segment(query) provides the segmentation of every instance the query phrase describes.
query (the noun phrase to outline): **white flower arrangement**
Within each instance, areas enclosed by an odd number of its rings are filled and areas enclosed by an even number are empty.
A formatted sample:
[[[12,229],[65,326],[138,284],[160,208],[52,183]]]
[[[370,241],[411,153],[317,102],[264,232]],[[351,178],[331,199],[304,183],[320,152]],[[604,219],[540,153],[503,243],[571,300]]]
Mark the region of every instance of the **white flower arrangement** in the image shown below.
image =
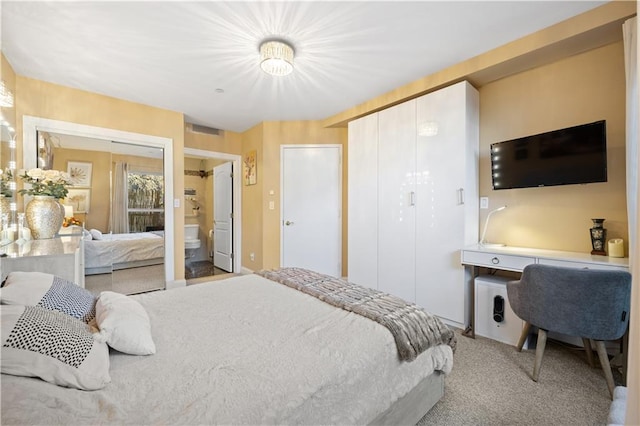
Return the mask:
[[[9,169],[4,170],[0,168],[0,195],[7,197],[12,197],[13,193],[12,189],[10,185],[13,179],[11,170]]]
[[[43,170],[39,168],[35,168],[24,172],[20,177],[24,182],[31,184],[31,189],[23,189],[19,191],[22,195],[39,196],[52,196],[57,199],[61,199],[66,197],[68,193],[67,186],[72,185],[73,181],[68,173],[56,170]]]

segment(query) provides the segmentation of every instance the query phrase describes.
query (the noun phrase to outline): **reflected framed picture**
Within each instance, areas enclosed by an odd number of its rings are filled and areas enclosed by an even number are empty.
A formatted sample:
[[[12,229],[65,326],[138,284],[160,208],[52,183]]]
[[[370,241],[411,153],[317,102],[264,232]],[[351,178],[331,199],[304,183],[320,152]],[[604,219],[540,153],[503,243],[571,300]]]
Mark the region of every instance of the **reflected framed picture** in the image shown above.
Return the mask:
[[[90,201],[91,189],[69,189],[67,196],[62,203],[73,207],[74,214],[78,213],[82,213],[84,214],[89,213],[90,205]]]
[[[73,182],[73,186],[78,187],[91,187],[92,163],[88,162],[67,161],[67,172],[70,176]]]

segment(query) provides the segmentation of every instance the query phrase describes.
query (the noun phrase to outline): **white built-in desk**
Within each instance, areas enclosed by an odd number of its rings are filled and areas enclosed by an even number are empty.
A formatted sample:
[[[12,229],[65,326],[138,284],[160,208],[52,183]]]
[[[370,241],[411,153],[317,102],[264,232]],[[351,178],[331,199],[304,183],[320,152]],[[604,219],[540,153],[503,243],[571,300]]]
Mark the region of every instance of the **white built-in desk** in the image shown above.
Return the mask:
[[[615,258],[593,255],[585,253],[539,249],[504,246],[505,247],[484,247],[476,244],[471,246],[464,247],[461,252],[461,262],[465,267],[465,285],[471,295],[466,304],[467,315],[464,315],[468,322],[465,334],[471,337],[475,337],[474,324],[474,307],[475,303],[474,286],[474,278],[479,275],[479,268],[483,267],[491,269],[504,271],[521,272],[528,264],[543,264],[578,268],[623,270],[628,271],[629,267],[629,258]]]
[[[629,270],[629,258],[614,258],[603,256],[592,255],[585,253],[503,246],[489,248],[476,245],[465,247],[462,251],[462,264],[471,267],[484,267],[501,270],[520,272],[529,264],[543,264],[568,267],[596,269],[604,269]]]
[[[629,258],[615,258],[584,253],[539,249],[503,246],[505,247],[484,247],[477,244],[461,249],[461,262],[465,268],[465,285],[470,296],[465,305],[467,323],[464,335],[470,337],[475,337],[475,314],[476,298],[474,280],[480,273],[480,268],[486,268],[499,271],[522,272],[525,266],[532,264],[542,264],[565,267],[607,270],[629,270]],[[623,356],[623,371],[626,376],[626,352]],[[626,338],[623,346],[626,348]]]

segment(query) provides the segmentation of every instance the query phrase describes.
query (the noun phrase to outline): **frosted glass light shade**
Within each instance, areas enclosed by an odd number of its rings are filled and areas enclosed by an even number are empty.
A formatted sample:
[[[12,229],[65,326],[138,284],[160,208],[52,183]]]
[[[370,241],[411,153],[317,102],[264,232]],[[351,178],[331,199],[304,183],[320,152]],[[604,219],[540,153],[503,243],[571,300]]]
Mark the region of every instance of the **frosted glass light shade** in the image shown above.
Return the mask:
[[[278,76],[284,76],[290,74],[293,70],[293,63],[294,53],[293,48],[284,42],[276,41],[266,41],[260,45],[261,62],[260,65],[263,71],[271,75]]]

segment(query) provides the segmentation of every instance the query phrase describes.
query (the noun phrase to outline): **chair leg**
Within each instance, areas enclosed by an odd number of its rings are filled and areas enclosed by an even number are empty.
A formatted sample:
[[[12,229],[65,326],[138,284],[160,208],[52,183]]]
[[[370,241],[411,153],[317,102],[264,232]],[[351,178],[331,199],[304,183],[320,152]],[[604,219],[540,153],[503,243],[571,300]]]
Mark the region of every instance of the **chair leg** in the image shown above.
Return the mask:
[[[587,359],[587,361],[590,367],[593,368],[595,367],[593,355],[592,348],[591,349],[590,339],[586,338],[582,338],[583,344],[585,351]]]
[[[523,328],[522,333],[517,344],[517,349],[519,352],[522,351],[522,348],[530,331],[531,327],[531,325],[529,322],[525,322]]]
[[[604,341],[594,341],[599,358],[601,366],[603,370],[609,391],[612,401],[615,386],[613,377],[610,365],[609,360]]]
[[[537,382],[538,381],[542,360],[543,355],[546,344],[547,336],[547,331],[542,329],[538,329],[538,335],[534,366],[533,375],[533,380]]]

